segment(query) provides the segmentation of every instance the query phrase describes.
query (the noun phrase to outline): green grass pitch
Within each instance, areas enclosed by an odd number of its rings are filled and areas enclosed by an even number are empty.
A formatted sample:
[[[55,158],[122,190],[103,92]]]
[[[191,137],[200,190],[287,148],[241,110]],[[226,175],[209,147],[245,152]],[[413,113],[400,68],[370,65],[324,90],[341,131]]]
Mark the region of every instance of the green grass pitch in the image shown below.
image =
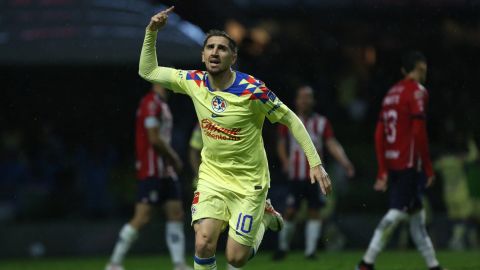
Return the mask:
[[[349,270],[353,270],[355,265],[360,258],[363,252],[357,251],[350,252],[337,252],[319,253],[319,259],[316,261],[308,261],[304,259],[301,253],[291,253],[284,262],[271,262],[271,253],[267,252],[261,253],[246,266],[244,270]],[[103,270],[108,257],[79,257],[77,258],[53,258],[0,260],[0,270]],[[376,266],[378,270],[426,270],[423,260],[417,252],[413,251],[391,251],[383,252],[379,257]],[[480,270],[480,251],[459,252],[450,252],[442,251],[438,252],[438,257],[443,266],[451,270]],[[126,259],[125,266],[126,270],[156,270],[173,269],[168,256],[131,256]],[[218,270],[226,269],[226,262],[224,256],[218,254],[217,259]]]

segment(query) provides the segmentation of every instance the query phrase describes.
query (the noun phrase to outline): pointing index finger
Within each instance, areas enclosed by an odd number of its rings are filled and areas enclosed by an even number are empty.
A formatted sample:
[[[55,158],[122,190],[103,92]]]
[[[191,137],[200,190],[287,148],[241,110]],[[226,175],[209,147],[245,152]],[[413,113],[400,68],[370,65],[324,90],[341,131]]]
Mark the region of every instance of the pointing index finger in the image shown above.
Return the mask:
[[[172,6],[170,7],[164,11],[166,14],[167,14],[173,11],[175,7],[176,6]]]

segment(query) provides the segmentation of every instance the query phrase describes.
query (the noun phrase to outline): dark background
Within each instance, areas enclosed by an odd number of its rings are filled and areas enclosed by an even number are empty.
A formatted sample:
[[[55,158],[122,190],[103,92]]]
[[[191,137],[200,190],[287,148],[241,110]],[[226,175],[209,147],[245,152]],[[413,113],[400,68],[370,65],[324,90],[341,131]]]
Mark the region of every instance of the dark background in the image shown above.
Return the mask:
[[[53,1],[11,0],[1,2],[0,25],[0,221],[7,229],[0,232],[6,242],[16,233],[24,236],[21,242],[2,255],[25,256],[26,246],[37,241],[52,242],[45,227],[56,226],[68,231],[78,224],[102,234],[108,232],[98,252],[105,252],[110,249],[118,229],[131,216],[135,189],[134,166],[134,115],[139,100],[150,88],[137,74],[139,53],[143,37],[143,30],[152,14],[165,5],[175,4],[178,17],[205,31],[215,27],[242,33],[237,69],[260,78],[288,105],[292,107],[295,88],[303,84],[311,84],[316,91],[317,111],[330,118],[336,135],[357,169],[357,176],[347,181],[333,160],[327,156],[328,171],[335,177],[337,221],[341,224],[361,216],[373,218],[372,227],[386,208],[386,195],[372,191],[376,168],[373,144],[373,132],[381,99],[391,85],[401,78],[400,67],[401,54],[410,49],[422,50],[428,59],[429,71],[426,85],[430,93],[428,128],[433,159],[470,135],[478,139],[480,115],[480,95],[478,89],[480,81],[480,1],[353,1],[267,1],[85,1],[63,0]],[[184,69],[201,68],[199,40],[181,33],[179,24],[169,25],[160,38],[158,51],[160,63]],[[188,138],[196,120],[191,102],[186,96],[170,95],[169,101],[174,117],[174,147],[187,163]],[[275,126],[267,123],[264,129],[264,137],[272,174],[272,199],[280,198],[285,191],[285,179],[279,172],[275,152]],[[428,194],[439,232],[445,227],[441,180]],[[183,174],[186,210],[191,196],[191,173],[187,168]],[[351,248],[365,243],[370,235],[355,237],[355,230],[345,225],[352,236]],[[44,237],[28,237],[17,230],[28,230],[35,226]],[[79,247],[62,253],[93,253],[91,249]],[[62,254],[61,244],[47,244],[54,254]],[[137,251],[156,249],[160,247],[142,246]]]

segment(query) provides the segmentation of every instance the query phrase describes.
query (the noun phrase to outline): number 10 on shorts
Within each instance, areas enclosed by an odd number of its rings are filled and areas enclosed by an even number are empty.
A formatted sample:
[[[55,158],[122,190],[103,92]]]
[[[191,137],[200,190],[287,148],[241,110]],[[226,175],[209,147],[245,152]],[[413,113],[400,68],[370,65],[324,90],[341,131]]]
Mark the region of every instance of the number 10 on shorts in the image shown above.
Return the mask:
[[[243,213],[239,213],[236,226],[236,231],[240,231],[239,230],[244,233],[248,233],[251,231],[253,223],[253,216],[249,215],[243,215]]]

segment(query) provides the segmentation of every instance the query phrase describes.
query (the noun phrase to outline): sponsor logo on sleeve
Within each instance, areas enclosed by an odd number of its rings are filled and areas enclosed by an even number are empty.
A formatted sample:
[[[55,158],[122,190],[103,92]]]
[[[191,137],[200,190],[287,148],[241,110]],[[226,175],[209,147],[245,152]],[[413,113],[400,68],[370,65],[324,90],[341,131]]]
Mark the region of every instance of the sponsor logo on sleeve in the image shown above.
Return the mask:
[[[276,104],[266,113],[269,115],[273,113],[279,108],[280,108],[280,107],[282,103],[280,102]]]
[[[275,101],[277,97],[272,91],[268,91],[267,95],[269,99],[273,102]]]

